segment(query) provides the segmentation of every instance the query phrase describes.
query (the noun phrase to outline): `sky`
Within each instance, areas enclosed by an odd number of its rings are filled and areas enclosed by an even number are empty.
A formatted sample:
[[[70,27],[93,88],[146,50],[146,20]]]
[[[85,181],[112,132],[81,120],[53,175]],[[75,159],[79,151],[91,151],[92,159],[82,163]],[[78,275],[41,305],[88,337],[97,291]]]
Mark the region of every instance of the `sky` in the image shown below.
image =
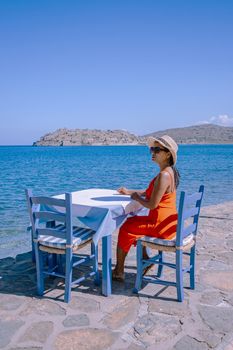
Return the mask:
[[[77,129],[124,129],[135,134],[140,135],[169,128],[182,127],[204,123],[212,123],[233,127],[233,0],[69,0],[0,0],[0,145],[30,145],[44,134],[60,128]]]

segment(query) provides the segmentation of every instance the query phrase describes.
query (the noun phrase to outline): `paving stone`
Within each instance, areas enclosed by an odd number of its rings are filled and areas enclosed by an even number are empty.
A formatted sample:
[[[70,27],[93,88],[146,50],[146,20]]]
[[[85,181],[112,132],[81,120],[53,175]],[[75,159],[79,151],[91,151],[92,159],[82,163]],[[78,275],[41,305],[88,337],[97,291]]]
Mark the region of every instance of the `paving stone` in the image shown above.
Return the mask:
[[[232,350],[233,348],[233,342],[231,342],[231,343],[225,346],[224,349],[225,350]]]
[[[200,299],[200,303],[211,305],[212,305],[216,306],[222,302],[223,302],[224,297],[222,293],[218,291],[214,290],[215,291],[207,291],[202,294]]]
[[[139,318],[136,322],[134,326],[135,331],[140,335],[141,335],[146,332],[152,330],[155,325],[156,321],[155,318],[156,317],[151,314],[147,314]]]
[[[11,271],[16,272],[24,272],[30,270],[31,270],[35,271],[36,269],[35,264],[29,261],[21,261],[15,264],[11,267]]]
[[[27,281],[31,283],[31,277],[30,275],[21,273],[20,276],[17,274],[16,273],[12,274],[11,275],[10,271],[7,271],[7,274],[4,274],[2,280],[1,278],[1,282],[9,283],[10,284],[14,287],[20,280],[22,285],[22,281],[25,282]],[[23,285],[22,286],[23,288]]]
[[[131,344],[126,350],[145,350],[145,347],[144,346],[135,344]]]
[[[198,333],[199,333],[201,337],[211,348],[215,348],[221,341],[222,337],[220,336],[218,336],[212,332],[208,330],[201,329]]]
[[[181,325],[177,316],[170,316],[158,314],[151,314],[149,313],[139,318],[136,322],[134,326],[135,332],[136,337],[138,333],[139,338],[146,333],[151,336],[153,336],[154,342],[158,342],[163,341],[169,338],[175,337],[181,330]]]
[[[18,347],[10,348],[10,350],[43,350],[43,348],[41,347],[37,347],[32,346],[28,347]]]
[[[196,350],[208,350],[209,348],[206,343],[197,341],[197,340],[189,336],[186,335],[183,337],[175,344],[174,349],[177,350],[185,350],[189,349]]]
[[[11,257],[9,257],[1,259],[1,263],[0,268],[1,270],[7,268],[11,267],[15,262],[15,259]]]
[[[13,319],[8,318],[5,321],[2,317],[2,319],[0,319],[0,348],[3,348],[10,343],[12,337],[18,330],[19,328],[25,324],[25,322],[19,319],[11,318]]]
[[[205,291],[207,290],[205,289],[207,289],[205,285],[203,285],[200,283],[199,282],[197,278],[197,277],[196,275],[195,290],[190,289],[186,288],[184,288],[184,293],[187,295],[192,296],[194,294],[201,293]]]
[[[207,265],[207,267],[205,268],[212,270],[210,269],[215,270],[229,270],[229,268],[230,268],[228,264],[218,260],[212,259],[211,259]]]
[[[74,327],[89,326],[90,322],[88,316],[85,314],[78,314],[80,315],[76,315],[68,316],[63,322],[64,327]]]
[[[118,334],[106,329],[88,328],[89,329],[84,329],[68,331],[63,332],[58,335],[55,344],[55,349],[60,350],[69,350],[73,349],[82,350],[102,350],[107,349],[117,340]]]
[[[47,300],[41,300],[33,299],[25,308],[20,314],[22,316],[26,316],[31,314],[44,315],[48,315],[61,316],[66,315],[66,311],[65,308],[61,307],[58,303]]]
[[[232,350],[233,348],[233,332],[230,333],[225,335],[224,335],[222,339],[220,344],[219,345],[216,349],[217,350]]]
[[[0,279],[0,290],[5,293],[9,293],[21,295],[33,295],[36,290],[36,285],[32,280],[30,276],[31,275],[22,275],[21,273],[17,275],[11,275],[7,274],[2,276],[2,279]]]
[[[100,308],[100,303],[91,298],[91,296],[89,297],[85,297],[79,296],[75,297],[76,296],[72,297],[70,304],[69,302],[69,307],[73,309],[72,310],[77,309],[81,312],[89,313],[90,312],[98,312]]]
[[[176,301],[172,301],[157,299],[151,299],[150,301],[149,299],[148,309],[150,313],[152,312],[156,312],[176,316],[182,317],[186,316],[190,314],[190,311],[188,307],[188,302],[189,301],[185,300],[181,303],[180,303]]]
[[[232,305],[233,307],[233,295],[229,297],[227,301],[228,301],[228,303]]]
[[[217,332],[227,333],[233,330],[233,309],[230,307],[224,307],[216,306],[218,307],[211,306],[199,305],[198,309],[201,316],[204,322],[213,330]]]
[[[112,312],[105,317],[103,321],[105,325],[111,329],[117,329],[135,320],[136,318],[139,307],[139,302],[138,298],[130,298],[129,300],[118,307]]]
[[[30,250],[29,252],[21,253],[23,254],[18,254],[15,259],[17,263],[18,262],[23,261],[27,261],[27,260],[33,263],[34,264],[36,264],[32,262],[32,254]]]
[[[17,310],[25,301],[25,298],[23,297],[18,297],[13,295],[3,294],[2,293],[0,300],[0,310],[7,311],[13,310]]]
[[[227,241],[227,247],[230,248],[228,247],[233,248],[233,239],[232,238],[228,238]],[[231,235],[230,237],[232,237]]]
[[[53,322],[47,321],[42,321],[40,322],[36,322],[30,325],[30,326],[25,332],[23,336],[21,337],[19,342],[26,342],[35,341],[39,343],[44,344],[51,333],[52,333],[53,329]]]
[[[165,287],[163,285],[144,282],[143,283],[144,287],[139,293],[140,296],[149,296],[151,301],[152,300],[160,300],[176,302],[177,300],[177,294],[176,290],[173,286]],[[174,277],[172,278],[168,277],[164,274],[163,278],[167,280],[174,281]]]
[[[227,291],[233,291],[233,271],[205,271],[201,273],[201,280],[204,285],[210,285],[220,290]]]
[[[218,252],[217,250],[216,255],[221,261],[222,261],[230,266],[232,266],[233,262],[233,251],[228,251]]]

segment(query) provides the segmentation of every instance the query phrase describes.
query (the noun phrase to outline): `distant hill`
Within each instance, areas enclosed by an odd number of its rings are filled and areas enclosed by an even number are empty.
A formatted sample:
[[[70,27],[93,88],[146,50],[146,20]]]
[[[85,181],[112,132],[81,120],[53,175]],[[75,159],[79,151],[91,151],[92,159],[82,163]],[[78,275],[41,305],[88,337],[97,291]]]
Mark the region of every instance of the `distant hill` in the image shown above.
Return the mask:
[[[233,144],[233,127],[225,127],[212,124],[203,124],[201,125],[192,126],[188,127],[167,129],[162,131],[157,131],[143,136],[145,137],[152,136],[156,137],[166,134],[170,135],[179,145],[183,143],[188,144]]]
[[[40,140],[33,143],[33,146],[65,146],[88,145],[137,145],[143,143],[143,139],[140,137],[130,133],[124,130],[111,130],[103,131],[105,130],[81,129],[70,129],[62,128],[64,129],[59,129],[52,133],[49,133],[41,137]]]
[[[168,129],[151,133],[146,135],[140,136],[135,135],[124,130],[109,130],[77,129],[67,129],[65,128],[56,130],[55,132],[49,133],[43,136],[37,141],[33,143],[33,146],[65,146],[88,145],[138,145],[146,143],[148,136],[153,136],[158,137],[167,134],[174,138],[178,144],[233,144],[233,127],[226,127],[210,124],[203,124],[194,126],[179,128]]]

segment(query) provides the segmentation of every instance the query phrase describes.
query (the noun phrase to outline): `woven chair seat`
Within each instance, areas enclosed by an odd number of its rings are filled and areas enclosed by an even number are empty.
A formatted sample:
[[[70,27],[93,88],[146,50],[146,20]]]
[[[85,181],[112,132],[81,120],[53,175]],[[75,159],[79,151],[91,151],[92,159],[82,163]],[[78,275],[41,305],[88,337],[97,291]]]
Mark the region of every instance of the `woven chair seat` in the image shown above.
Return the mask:
[[[73,230],[73,241],[72,248],[76,248],[82,244],[91,240],[95,232],[95,231],[92,230],[88,228],[74,227]],[[52,236],[45,235],[41,235],[38,237],[38,241],[41,245],[57,249],[65,249],[66,247],[66,240]],[[60,230],[58,231],[64,232],[66,226],[62,225],[61,224],[59,228],[58,226],[55,228]]]
[[[41,245],[39,247],[40,252],[41,251],[43,251],[49,253],[55,254],[59,254],[63,255],[66,254],[66,249],[61,249],[47,246]],[[84,248],[84,247],[92,242],[92,239],[88,239],[90,240],[86,241],[78,246],[76,246],[72,248],[73,254],[77,253],[80,249]]]
[[[141,237],[142,245],[145,246],[146,246],[152,249],[164,250],[169,251],[174,251],[177,249],[181,249],[185,250],[185,248],[189,248],[193,245],[195,244],[195,237],[193,234],[189,234],[183,241],[183,246],[181,247],[176,247],[176,237],[170,240],[166,239],[156,238],[146,236],[142,238]]]

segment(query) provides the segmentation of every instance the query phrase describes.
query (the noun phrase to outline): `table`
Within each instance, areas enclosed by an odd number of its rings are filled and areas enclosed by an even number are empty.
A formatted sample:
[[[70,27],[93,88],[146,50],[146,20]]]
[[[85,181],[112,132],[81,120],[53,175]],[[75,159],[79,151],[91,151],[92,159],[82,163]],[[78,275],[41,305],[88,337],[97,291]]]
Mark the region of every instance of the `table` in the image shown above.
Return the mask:
[[[130,196],[119,194],[116,190],[91,188],[90,189],[72,192],[72,207],[73,215],[85,225],[96,231],[93,237],[94,244],[98,242],[102,238],[102,294],[106,296],[110,295],[112,291],[112,273],[111,269],[112,257],[112,242],[111,237],[114,231],[120,227],[129,215],[146,215],[143,207],[138,202],[131,200]],[[64,194],[60,195],[54,197],[58,198],[64,198]]]

